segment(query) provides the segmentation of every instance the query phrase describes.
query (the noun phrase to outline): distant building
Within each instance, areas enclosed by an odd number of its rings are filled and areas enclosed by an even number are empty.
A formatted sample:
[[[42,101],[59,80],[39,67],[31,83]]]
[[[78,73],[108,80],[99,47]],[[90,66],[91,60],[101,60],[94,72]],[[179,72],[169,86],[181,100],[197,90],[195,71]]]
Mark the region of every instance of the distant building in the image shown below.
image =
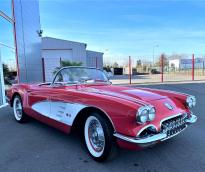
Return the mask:
[[[192,59],[171,59],[173,60],[169,60],[169,68],[172,69],[176,70],[183,69],[181,70],[190,69],[192,68]],[[204,69],[205,65],[205,58],[196,58],[195,61],[195,65],[194,63],[195,68]]]
[[[42,40],[42,58],[44,58],[45,80],[45,81],[50,82],[53,78],[53,72],[55,68],[60,66],[60,62],[61,60],[75,62],[82,62],[83,66],[100,68],[101,70],[103,67],[103,53],[94,51],[86,50],[87,44],[85,43],[76,42],[72,41],[48,37],[43,37]]]
[[[179,69],[180,67],[180,63],[181,59],[171,59],[173,60],[169,60],[169,68]]]
[[[103,53],[101,52],[99,52],[87,50],[86,53],[86,65],[89,67],[94,67],[98,68],[103,69]]]

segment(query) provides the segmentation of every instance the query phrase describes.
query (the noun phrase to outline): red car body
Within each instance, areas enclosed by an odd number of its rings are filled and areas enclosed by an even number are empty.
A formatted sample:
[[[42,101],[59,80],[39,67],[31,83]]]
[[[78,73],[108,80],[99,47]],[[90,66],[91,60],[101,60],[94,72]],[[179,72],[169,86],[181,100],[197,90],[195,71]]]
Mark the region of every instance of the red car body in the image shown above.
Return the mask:
[[[185,125],[195,122],[197,118],[191,112],[186,103],[187,98],[190,95],[170,91],[145,88],[137,88],[117,86],[101,83],[96,84],[88,84],[61,86],[52,86],[49,84],[21,84],[15,85],[7,92],[7,96],[12,107],[12,102],[15,95],[20,95],[23,105],[24,112],[28,115],[42,122],[52,126],[66,133],[70,133],[73,126],[78,118],[78,116],[87,110],[96,110],[100,111],[105,115],[112,125],[114,129],[114,135],[119,146],[128,149],[139,149],[145,146],[171,138],[166,135],[160,135],[161,138],[150,137],[149,133],[145,135],[147,129],[155,130],[156,135],[162,132],[162,124],[163,122],[186,114]],[[142,106],[146,106],[151,105],[156,108],[156,117],[155,119],[144,124],[140,124],[136,122],[136,111]],[[181,132],[181,130],[176,128],[176,133],[172,133],[171,137]],[[165,103],[170,104],[172,108],[167,107]]]

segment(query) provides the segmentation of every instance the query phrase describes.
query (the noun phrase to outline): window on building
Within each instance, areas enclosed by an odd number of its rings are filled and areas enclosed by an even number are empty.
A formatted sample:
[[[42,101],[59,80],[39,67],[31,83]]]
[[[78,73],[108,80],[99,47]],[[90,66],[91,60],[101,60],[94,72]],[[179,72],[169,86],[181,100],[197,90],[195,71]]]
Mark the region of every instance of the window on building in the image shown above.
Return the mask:
[[[7,15],[7,16],[12,17],[12,0],[1,0],[0,7],[0,11],[1,11]]]
[[[5,16],[7,16],[12,19],[12,8],[11,1],[9,0],[1,0],[0,7],[0,56],[0,106],[5,103],[5,90],[9,88],[12,84],[17,82],[17,73],[16,54],[16,50],[14,44],[14,39],[13,24],[11,20],[7,20]]]

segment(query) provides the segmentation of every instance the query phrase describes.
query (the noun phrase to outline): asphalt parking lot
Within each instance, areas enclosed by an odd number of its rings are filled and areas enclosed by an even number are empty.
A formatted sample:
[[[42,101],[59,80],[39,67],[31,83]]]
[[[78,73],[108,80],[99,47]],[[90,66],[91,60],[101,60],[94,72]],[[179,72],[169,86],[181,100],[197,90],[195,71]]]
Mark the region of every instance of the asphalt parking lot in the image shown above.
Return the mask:
[[[205,83],[197,83],[195,84],[178,84],[146,86],[147,87],[166,89],[192,94],[197,97],[197,105],[194,110],[194,113],[198,115],[198,120],[196,124],[191,126],[179,135],[159,145],[137,152],[138,151],[119,150],[118,155],[112,160],[105,163],[98,163],[93,161],[87,154],[85,148],[76,134],[66,135],[52,128],[37,121],[33,120],[23,125],[16,123],[13,117],[12,109],[8,107],[0,109],[0,172],[52,172],[85,171],[89,172],[96,171],[101,172],[110,171],[114,172],[129,171],[152,172],[187,172],[191,171],[198,172],[205,172],[205,89]]]

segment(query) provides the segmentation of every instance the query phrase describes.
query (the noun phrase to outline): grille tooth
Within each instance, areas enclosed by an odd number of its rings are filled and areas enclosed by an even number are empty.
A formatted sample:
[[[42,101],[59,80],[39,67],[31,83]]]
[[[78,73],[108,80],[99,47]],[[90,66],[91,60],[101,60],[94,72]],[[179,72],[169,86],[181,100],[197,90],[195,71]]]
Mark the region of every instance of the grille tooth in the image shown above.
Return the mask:
[[[181,115],[182,116],[178,116],[167,120],[162,123],[162,131],[167,134],[167,137],[171,137],[173,135],[178,133],[185,128],[186,128],[185,119],[185,117]]]

